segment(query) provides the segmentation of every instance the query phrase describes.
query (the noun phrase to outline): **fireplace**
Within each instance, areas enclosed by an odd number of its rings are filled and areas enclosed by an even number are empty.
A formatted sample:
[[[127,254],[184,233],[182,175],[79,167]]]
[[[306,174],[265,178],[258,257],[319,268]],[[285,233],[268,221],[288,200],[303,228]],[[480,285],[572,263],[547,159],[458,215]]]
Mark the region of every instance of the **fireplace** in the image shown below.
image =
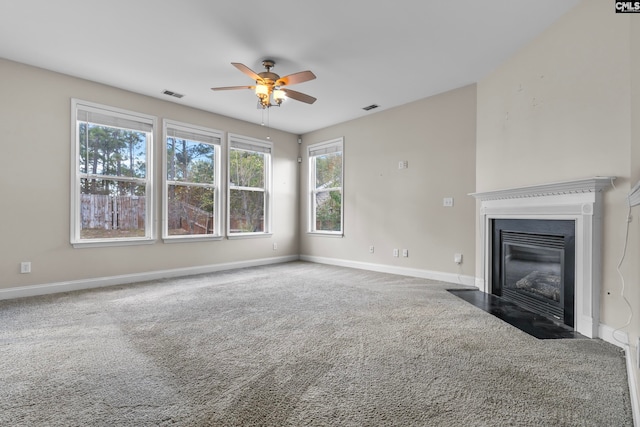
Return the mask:
[[[506,219],[492,219],[491,249],[492,253],[491,292],[524,308],[544,316],[554,321],[573,327],[574,323],[575,245],[575,221],[567,220]]]
[[[479,201],[479,276],[476,281],[477,287],[482,291],[489,294],[496,292],[503,297],[508,294],[516,300],[525,292],[529,302],[544,304],[547,316],[560,317],[566,325],[572,325],[575,331],[590,338],[598,337],[600,325],[599,312],[600,298],[603,194],[616,177],[593,177],[578,180],[496,190],[470,194]],[[537,230],[534,234],[527,229],[515,229],[495,250],[493,243],[496,224],[504,220],[542,221],[537,226],[566,221],[574,231],[573,238],[557,231],[548,232]],[[560,243],[551,239],[540,246],[528,238],[537,234],[552,236],[562,236],[563,248],[555,247]],[[559,279],[566,285],[573,270],[573,289],[564,286],[561,290],[554,290],[554,283]],[[519,271],[528,261],[533,263],[523,275]],[[573,247],[563,245],[573,239]],[[502,253],[507,257],[502,260]],[[528,287],[528,291],[521,290]]]

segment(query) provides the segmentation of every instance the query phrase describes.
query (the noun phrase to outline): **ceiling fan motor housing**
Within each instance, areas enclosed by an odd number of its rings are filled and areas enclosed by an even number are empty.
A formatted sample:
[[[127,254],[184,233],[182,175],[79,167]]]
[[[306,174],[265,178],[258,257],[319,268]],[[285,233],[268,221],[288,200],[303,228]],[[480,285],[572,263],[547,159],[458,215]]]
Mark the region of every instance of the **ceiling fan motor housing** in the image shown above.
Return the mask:
[[[260,72],[262,73],[258,73],[258,74],[264,82],[264,83],[273,84],[280,78],[277,74],[270,72]]]
[[[272,87],[280,77],[279,75],[270,71],[270,70],[276,63],[272,60],[267,60],[262,61],[262,65],[268,70],[257,74],[259,75],[266,84]]]

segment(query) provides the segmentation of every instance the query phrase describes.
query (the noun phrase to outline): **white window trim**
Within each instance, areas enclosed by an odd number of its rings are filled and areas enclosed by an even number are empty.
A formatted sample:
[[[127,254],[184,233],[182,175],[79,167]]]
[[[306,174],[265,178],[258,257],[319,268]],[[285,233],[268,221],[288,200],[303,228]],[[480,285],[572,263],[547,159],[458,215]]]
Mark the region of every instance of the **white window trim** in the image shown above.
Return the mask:
[[[227,156],[226,167],[227,171],[226,184],[227,189],[226,194],[226,215],[227,219],[226,232],[226,236],[228,240],[251,238],[268,237],[273,234],[271,229],[272,219],[272,167],[274,152],[274,148],[272,142],[230,133],[227,138]],[[253,149],[260,152],[261,151],[269,155],[268,160],[265,164],[264,191],[265,195],[265,206],[264,211],[265,215],[264,226],[265,231],[261,232],[231,232],[231,216],[230,212],[231,206],[230,202],[231,198],[230,194],[232,187],[229,182],[230,178],[229,166],[232,147],[233,148],[250,151]],[[250,188],[235,186],[232,189],[243,189],[254,190],[254,188]]]
[[[224,237],[222,231],[222,214],[223,210],[221,207],[223,203],[222,196],[223,175],[221,167],[222,163],[222,145],[224,138],[224,132],[219,130],[209,128],[172,120],[168,119],[163,119],[162,148],[163,152],[162,183],[163,187],[162,198],[162,238],[165,243],[176,242],[214,240],[220,240]],[[214,228],[218,233],[206,235],[188,235],[172,236],[168,235],[168,191],[167,168],[167,132],[169,128],[215,138],[219,139],[220,144],[210,144],[215,146],[214,166],[215,170],[214,179],[215,184],[214,189]]]
[[[337,237],[344,237],[344,143],[344,137],[334,139],[314,144],[309,145],[306,152],[307,156],[308,169],[309,201],[308,234],[316,236]],[[314,159],[317,154],[326,154],[331,152],[342,152],[342,173],[341,178],[342,186],[328,189],[323,189],[322,192],[334,191],[339,188],[341,193],[342,202],[341,203],[341,231],[315,230],[315,223],[316,216],[315,207],[315,164]],[[316,154],[310,154],[313,152],[324,152]]]
[[[151,244],[155,242],[155,230],[154,223],[155,211],[153,180],[154,175],[153,166],[153,154],[154,136],[157,130],[157,118],[154,116],[73,98],[71,98],[71,166],[73,170],[71,174],[70,221],[70,242],[74,248],[120,246]],[[118,117],[147,124],[152,128],[147,141],[146,147],[147,155],[146,162],[145,191],[146,204],[145,219],[145,237],[100,239],[81,239],[80,209],[81,205],[80,198],[80,180],[82,175],[79,168],[80,144],[78,137],[78,125],[77,114],[78,110],[93,111],[103,113],[110,116]],[[126,178],[118,178],[118,180],[126,180]]]

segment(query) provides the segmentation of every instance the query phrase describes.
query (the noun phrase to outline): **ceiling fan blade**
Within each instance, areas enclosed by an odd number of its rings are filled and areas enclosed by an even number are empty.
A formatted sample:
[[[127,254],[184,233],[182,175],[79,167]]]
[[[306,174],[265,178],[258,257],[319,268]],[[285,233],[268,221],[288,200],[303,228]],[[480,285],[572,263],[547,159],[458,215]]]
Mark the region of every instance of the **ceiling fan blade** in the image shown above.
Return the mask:
[[[310,104],[313,104],[316,100],[316,98],[306,94],[289,89],[283,88],[282,90],[284,91],[287,97],[295,100]]]
[[[256,73],[245,65],[240,63],[230,63],[242,72],[254,80],[262,80],[262,78]]]
[[[278,86],[291,85],[300,83],[315,79],[316,77],[313,72],[307,70],[282,77],[276,81],[275,85]]]
[[[255,89],[255,86],[233,86],[229,87],[222,87],[210,88],[215,91],[224,90],[228,90],[247,89]]]

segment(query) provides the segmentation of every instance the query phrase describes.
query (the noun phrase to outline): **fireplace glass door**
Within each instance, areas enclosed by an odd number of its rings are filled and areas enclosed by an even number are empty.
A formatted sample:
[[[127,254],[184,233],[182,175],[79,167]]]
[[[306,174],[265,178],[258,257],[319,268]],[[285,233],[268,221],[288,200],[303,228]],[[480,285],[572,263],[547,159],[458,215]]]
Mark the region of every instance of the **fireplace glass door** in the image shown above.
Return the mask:
[[[493,223],[492,254],[492,293],[512,302],[524,308],[573,327],[575,271],[575,225],[574,221],[556,220],[518,219],[495,219]]]
[[[502,296],[535,311],[550,315],[559,320],[563,320],[564,297],[563,292],[563,279],[562,275],[564,260],[563,249],[530,246],[508,241],[510,236],[503,236],[503,272]]]

